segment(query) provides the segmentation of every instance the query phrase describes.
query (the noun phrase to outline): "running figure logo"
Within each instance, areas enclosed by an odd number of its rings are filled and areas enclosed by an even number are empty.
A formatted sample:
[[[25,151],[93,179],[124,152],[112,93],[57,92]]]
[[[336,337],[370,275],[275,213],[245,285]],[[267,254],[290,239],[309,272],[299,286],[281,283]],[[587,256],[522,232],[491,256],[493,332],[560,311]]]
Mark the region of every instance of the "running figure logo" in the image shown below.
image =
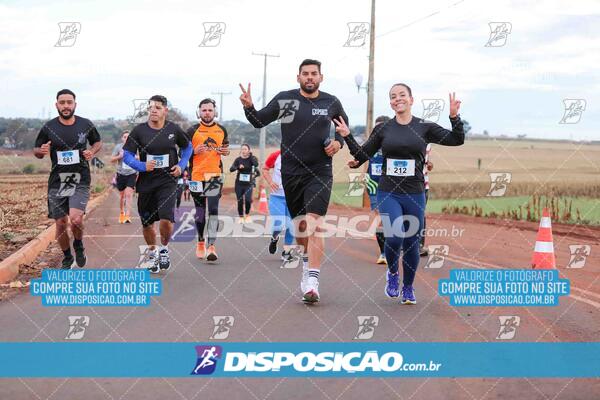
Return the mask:
[[[85,333],[85,329],[89,326],[89,322],[90,320],[89,316],[69,316],[69,329],[67,334],[65,338],[67,340],[78,340],[83,338]]]
[[[584,267],[587,258],[591,252],[591,245],[569,245],[570,255],[570,259],[566,267],[567,268],[571,268],[575,269]]]
[[[143,269],[147,269],[153,267],[155,261],[150,256],[152,253],[148,245],[139,245],[139,257],[138,261],[137,268]]]
[[[423,107],[423,111],[422,122],[429,122],[438,123],[440,116],[444,109],[445,103],[443,99],[423,99],[422,102]]]
[[[220,43],[221,37],[225,32],[226,28],[226,24],[223,22],[203,22],[204,32],[204,36],[202,41],[198,47],[217,47]]]
[[[217,143],[213,138],[209,137],[207,137],[203,144],[209,148],[209,150],[216,150],[218,147]]]
[[[296,245],[291,248],[290,249],[290,254],[283,262],[280,268],[291,269],[296,268],[299,266],[302,256],[301,246]]]
[[[194,239],[196,235],[195,215],[196,211],[195,207],[183,206],[178,209],[175,209],[175,224],[173,233],[171,240],[175,242],[188,242]]]
[[[214,324],[213,332],[209,339],[219,340],[223,340],[227,338],[229,334],[230,330],[233,326],[235,320],[233,316],[212,316]]]
[[[349,32],[347,40],[343,46],[344,47],[361,47],[365,45],[366,39],[370,32],[370,24],[366,22],[351,22],[347,24]]]
[[[358,330],[354,338],[356,340],[367,340],[372,338],[376,327],[378,326],[379,318],[378,316],[357,316],[358,322]]]
[[[449,245],[429,245],[428,250],[429,256],[424,268],[435,269],[443,268],[442,267],[444,263],[445,258],[449,253]]]
[[[134,110],[133,115],[129,118],[129,122],[133,124],[137,124],[146,122],[148,118],[149,103],[148,99],[133,99],[132,101],[134,106]]]
[[[489,22],[490,32],[490,37],[486,43],[485,47],[502,47],[507,43],[507,39],[512,30],[512,24],[508,22]]]
[[[78,22],[58,22],[60,33],[59,38],[57,42],[53,47],[73,47],[75,44],[77,36],[81,31],[81,24]]]
[[[221,178],[217,176],[210,179],[206,183],[204,190],[204,195],[207,197],[211,197],[218,196],[221,192],[222,187],[223,183]]]
[[[581,118],[583,112],[586,108],[586,100],[582,99],[564,99],[563,101],[565,110],[562,118],[559,122],[559,124],[575,124],[579,122]]]
[[[280,123],[289,123],[293,122],[295,115],[296,111],[298,111],[300,103],[299,100],[290,99],[292,100],[278,100],[279,106],[279,113],[278,118],[280,121]]]
[[[77,185],[80,181],[80,173],[59,173],[60,182],[60,186],[56,196],[61,197],[68,197],[72,196],[75,192]]]
[[[499,197],[504,196],[510,183],[512,178],[512,174],[508,172],[503,172],[501,173],[490,173],[491,186],[486,196],[491,197]]]
[[[346,197],[355,197],[362,196],[364,192],[366,178],[364,173],[348,173],[349,181],[349,185],[348,189],[344,195]]]
[[[78,143],[81,144],[85,144],[87,139],[87,132],[81,132],[79,133],[78,134]]]
[[[516,333],[516,329],[520,324],[520,316],[499,316],[500,324],[499,332],[496,339],[501,340],[510,340],[514,338]]]
[[[191,374],[192,375],[205,375],[212,374],[215,370],[217,366],[217,362],[222,356],[222,346],[196,346],[197,358],[197,362],[195,367]]]

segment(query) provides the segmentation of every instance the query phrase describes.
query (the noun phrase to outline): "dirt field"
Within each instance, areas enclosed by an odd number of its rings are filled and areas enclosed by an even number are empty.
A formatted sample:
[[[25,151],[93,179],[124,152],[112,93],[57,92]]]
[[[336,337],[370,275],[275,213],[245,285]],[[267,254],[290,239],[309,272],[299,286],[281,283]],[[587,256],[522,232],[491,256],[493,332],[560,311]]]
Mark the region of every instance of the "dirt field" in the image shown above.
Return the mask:
[[[47,175],[21,175],[0,175],[0,228],[2,232],[0,239],[0,260],[4,259],[13,252],[24,245],[54,222],[47,218]],[[92,177],[92,192],[90,198],[98,196],[101,189],[106,187],[106,177],[102,174]]]

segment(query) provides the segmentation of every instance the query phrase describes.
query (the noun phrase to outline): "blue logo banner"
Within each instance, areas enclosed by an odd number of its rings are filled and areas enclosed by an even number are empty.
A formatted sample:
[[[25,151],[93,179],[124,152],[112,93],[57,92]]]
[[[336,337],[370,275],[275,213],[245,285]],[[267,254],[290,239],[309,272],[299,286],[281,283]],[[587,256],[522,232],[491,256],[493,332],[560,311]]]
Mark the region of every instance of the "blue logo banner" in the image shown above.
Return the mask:
[[[450,305],[456,306],[558,306],[560,296],[567,296],[570,292],[570,283],[568,279],[560,279],[558,270],[506,270],[490,269],[486,270],[474,269],[451,269],[449,279],[439,279],[438,284],[438,295],[449,297]]]
[[[151,296],[159,296],[162,292],[162,281],[158,279],[151,279],[149,271],[144,269],[85,269],[71,270],[43,269],[41,278],[31,279],[30,291],[31,295],[40,297],[44,306],[150,306]]]
[[[313,342],[271,343],[152,343],[6,343],[0,343],[0,353],[7,362],[0,363],[0,377],[271,377],[515,377],[562,378],[600,377],[600,343],[354,343]]]

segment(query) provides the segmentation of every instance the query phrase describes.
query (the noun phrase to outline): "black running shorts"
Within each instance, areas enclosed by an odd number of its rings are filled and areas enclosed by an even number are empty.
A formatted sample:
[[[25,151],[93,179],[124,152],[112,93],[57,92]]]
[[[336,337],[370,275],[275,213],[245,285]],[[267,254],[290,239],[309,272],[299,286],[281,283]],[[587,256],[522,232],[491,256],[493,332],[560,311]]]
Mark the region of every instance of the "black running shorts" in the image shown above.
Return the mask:
[[[292,218],[309,213],[313,213],[322,216],[326,215],[330,199],[333,178],[329,175],[318,175],[314,174],[294,175],[282,174],[282,183],[285,193],[286,203]]]
[[[176,182],[171,183],[173,184],[159,186],[151,192],[138,193],[138,212],[144,227],[146,227],[157,221],[164,219],[174,222],[174,211],[177,197]]]
[[[118,191],[123,191],[127,187],[131,188],[135,188],[137,174],[123,175],[117,173],[116,178],[116,187]]]

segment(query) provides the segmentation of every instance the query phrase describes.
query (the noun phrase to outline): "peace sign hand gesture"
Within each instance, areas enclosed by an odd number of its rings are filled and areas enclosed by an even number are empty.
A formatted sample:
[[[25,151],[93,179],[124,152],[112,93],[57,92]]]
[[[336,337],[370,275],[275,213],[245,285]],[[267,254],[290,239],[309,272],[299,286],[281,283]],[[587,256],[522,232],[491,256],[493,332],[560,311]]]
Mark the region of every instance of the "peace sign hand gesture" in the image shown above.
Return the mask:
[[[333,119],[334,124],[336,125],[335,130],[338,133],[343,137],[347,137],[350,133],[350,129],[349,128],[342,117],[339,117],[339,120]]]
[[[239,86],[242,92],[241,97],[240,95],[240,100],[244,108],[249,108],[253,106],[253,103],[251,95],[251,85],[249,82],[246,90],[240,82]]]
[[[456,118],[457,114],[458,115],[461,103],[461,101],[460,100],[456,100],[455,92],[451,92],[453,93],[449,93],[450,114],[451,119],[452,118]]]

